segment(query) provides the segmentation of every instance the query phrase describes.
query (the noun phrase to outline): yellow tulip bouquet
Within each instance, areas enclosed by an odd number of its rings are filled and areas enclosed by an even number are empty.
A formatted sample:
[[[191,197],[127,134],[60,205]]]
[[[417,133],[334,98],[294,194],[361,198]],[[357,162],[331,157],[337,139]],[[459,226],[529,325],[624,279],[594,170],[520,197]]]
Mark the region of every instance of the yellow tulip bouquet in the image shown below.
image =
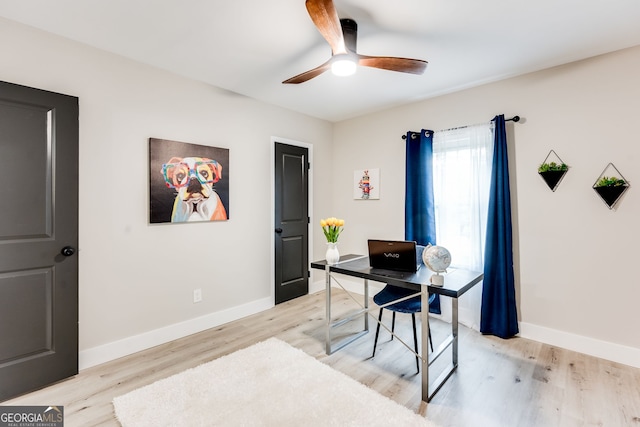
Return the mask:
[[[328,243],[337,243],[340,234],[343,228],[345,221],[334,217],[332,217],[325,219],[321,219],[320,223]]]

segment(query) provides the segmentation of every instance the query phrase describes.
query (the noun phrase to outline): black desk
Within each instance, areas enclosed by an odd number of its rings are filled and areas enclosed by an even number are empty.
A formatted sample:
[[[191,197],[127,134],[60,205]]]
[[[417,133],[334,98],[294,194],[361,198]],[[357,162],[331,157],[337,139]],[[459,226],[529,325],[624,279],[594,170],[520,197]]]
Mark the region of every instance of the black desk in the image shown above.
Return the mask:
[[[428,340],[429,324],[426,309],[421,318],[422,331],[421,354],[429,357],[418,355],[423,362],[422,375],[422,402],[428,402],[457,368],[458,364],[458,298],[471,288],[482,280],[484,274],[460,269],[451,269],[446,273],[443,288],[430,285],[430,278],[434,273],[424,266],[415,273],[406,273],[370,268],[368,256],[350,254],[341,257],[337,264],[329,265],[324,260],[311,263],[312,268],[325,270],[326,298],[326,351],[328,355],[367,333],[369,329],[369,316],[378,321],[375,315],[370,314],[369,303],[369,280],[390,284],[415,290],[416,294],[402,299],[412,298],[421,294],[422,306],[428,308],[428,299],[430,293],[452,298],[452,333],[430,355],[428,351]],[[359,311],[340,321],[333,323],[331,315],[331,296],[332,274],[337,274],[364,279],[364,303]],[[331,329],[352,320],[360,315],[364,315],[364,327],[362,331],[338,343],[334,346],[332,342]],[[434,382],[434,390],[429,392],[429,367],[450,345],[452,349],[452,364]],[[413,352],[411,347],[398,338],[407,348]],[[385,325],[380,324],[386,329],[391,332]]]

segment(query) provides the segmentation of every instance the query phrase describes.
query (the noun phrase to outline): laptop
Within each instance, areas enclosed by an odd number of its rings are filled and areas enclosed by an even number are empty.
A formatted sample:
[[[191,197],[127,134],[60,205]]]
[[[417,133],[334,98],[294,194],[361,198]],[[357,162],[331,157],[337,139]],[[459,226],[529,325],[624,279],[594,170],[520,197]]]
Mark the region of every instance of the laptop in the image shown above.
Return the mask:
[[[378,269],[406,272],[416,272],[422,264],[422,252],[418,253],[415,241],[374,240],[369,238],[368,245],[370,267]],[[419,247],[423,250],[425,248]]]

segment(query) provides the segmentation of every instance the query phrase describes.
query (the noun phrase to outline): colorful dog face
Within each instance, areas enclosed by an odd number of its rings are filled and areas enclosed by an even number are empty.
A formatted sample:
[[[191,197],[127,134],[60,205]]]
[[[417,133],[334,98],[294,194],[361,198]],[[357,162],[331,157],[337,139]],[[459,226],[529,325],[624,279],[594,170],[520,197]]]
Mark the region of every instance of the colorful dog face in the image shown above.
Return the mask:
[[[193,157],[184,158],[184,159],[174,157],[167,163],[162,165],[162,173],[168,188],[180,188],[188,185],[191,178],[196,178],[202,184],[214,184],[222,178],[222,166],[217,161],[205,158]]]
[[[162,165],[162,174],[167,187],[176,189],[178,193],[175,200],[172,215],[172,222],[215,220],[222,220],[227,219],[226,211],[213,187],[222,177],[222,166],[215,160],[198,157],[172,157],[168,162]]]

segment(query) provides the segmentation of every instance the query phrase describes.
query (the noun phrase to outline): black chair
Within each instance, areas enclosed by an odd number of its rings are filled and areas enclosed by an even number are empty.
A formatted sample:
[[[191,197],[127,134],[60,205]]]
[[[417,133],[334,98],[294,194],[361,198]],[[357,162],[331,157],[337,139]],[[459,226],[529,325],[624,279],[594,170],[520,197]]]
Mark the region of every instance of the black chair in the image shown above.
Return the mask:
[[[416,325],[415,313],[421,312],[421,296],[417,296],[412,298],[390,305],[380,309],[372,357],[376,356],[375,355],[383,312],[385,308],[393,312],[391,331],[394,332],[395,326],[395,320],[396,312],[405,313],[410,313],[412,316],[415,352],[419,354]],[[373,301],[378,305],[383,305],[393,301],[416,293],[417,291],[387,284],[383,289],[373,297]],[[430,329],[428,337],[432,353],[433,351],[433,346]],[[420,371],[420,359],[416,355],[416,364],[419,373]],[[435,294],[429,295],[429,304],[435,299]],[[393,340],[393,334],[390,339]]]

